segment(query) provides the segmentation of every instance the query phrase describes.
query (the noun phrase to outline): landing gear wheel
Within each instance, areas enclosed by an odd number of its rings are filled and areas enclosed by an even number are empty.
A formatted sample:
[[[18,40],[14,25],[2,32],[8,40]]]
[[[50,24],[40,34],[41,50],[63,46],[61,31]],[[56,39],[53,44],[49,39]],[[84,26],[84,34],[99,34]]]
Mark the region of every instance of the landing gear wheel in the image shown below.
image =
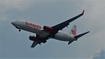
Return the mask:
[[[44,40],[43,43],[46,43],[48,41]]]
[[[21,30],[22,29],[19,29],[19,33]]]

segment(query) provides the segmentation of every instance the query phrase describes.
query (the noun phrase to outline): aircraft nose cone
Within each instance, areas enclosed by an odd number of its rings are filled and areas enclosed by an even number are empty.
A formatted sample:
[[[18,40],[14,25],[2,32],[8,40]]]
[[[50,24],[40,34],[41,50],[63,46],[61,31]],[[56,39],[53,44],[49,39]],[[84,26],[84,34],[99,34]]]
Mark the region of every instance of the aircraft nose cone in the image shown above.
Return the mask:
[[[15,26],[16,26],[15,22],[11,22],[12,25]]]

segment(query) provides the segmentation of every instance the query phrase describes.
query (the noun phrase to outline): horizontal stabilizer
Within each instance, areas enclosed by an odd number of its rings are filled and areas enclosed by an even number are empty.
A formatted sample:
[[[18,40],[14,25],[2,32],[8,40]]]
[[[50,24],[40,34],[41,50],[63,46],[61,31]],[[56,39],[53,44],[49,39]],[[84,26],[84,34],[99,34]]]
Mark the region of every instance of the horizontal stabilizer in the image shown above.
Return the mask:
[[[91,31],[88,31],[86,32],[75,36],[74,38],[77,39],[81,37],[90,32]]]
[[[38,43],[34,41],[31,46],[31,48],[34,48]]]
[[[73,42],[74,41],[70,41],[69,40],[68,45]]]

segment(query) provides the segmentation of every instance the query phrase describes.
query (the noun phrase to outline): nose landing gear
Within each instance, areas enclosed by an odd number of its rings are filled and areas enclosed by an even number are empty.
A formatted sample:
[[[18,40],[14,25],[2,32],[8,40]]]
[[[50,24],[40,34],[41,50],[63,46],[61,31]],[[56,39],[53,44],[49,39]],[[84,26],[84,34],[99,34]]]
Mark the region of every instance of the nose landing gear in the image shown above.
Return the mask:
[[[19,33],[21,30],[22,29],[19,29]]]

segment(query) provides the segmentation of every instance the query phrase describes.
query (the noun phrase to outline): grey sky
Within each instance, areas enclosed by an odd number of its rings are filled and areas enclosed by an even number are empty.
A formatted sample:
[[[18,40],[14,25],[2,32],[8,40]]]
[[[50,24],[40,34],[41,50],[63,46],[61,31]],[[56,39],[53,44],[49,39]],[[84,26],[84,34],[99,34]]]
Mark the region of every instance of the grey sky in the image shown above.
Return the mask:
[[[105,50],[105,15],[105,5],[104,7],[105,1],[103,0],[43,0],[45,1],[41,0],[0,0],[0,57],[3,58],[69,58],[73,59],[82,58],[93,59],[94,55],[102,50]],[[38,24],[44,25],[48,25],[52,26],[70,18],[77,15],[82,12],[83,9],[85,9],[85,14],[80,18],[70,24],[69,27],[64,29],[63,32],[68,33],[71,28],[73,25],[77,25],[78,27],[77,31],[78,34],[89,30],[91,32],[85,36],[80,38],[77,42],[73,42],[72,44],[68,45],[67,46],[67,42],[58,41],[53,39],[48,40],[48,42],[44,44],[40,45],[38,45],[33,49],[30,48],[30,47],[32,43],[28,38],[30,35],[35,35],[35,34],[24,31],[18,32],[18,30],[11,25],[11,22],[17,20],[25,20]]]

